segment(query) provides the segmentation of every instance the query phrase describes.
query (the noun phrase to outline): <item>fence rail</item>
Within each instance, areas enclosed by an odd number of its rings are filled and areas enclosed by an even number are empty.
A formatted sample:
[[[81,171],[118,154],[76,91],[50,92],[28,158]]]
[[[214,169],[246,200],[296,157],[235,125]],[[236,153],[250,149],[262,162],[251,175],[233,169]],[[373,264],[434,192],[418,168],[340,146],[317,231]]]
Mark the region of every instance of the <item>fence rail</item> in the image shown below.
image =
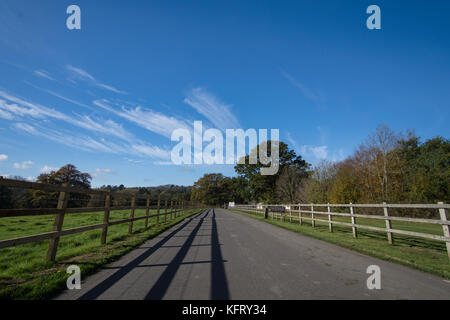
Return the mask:
[[[145,227],[148,227],[149,218],[156,217],[156,227],[161,223],[166,223],[171,220],[180,216],[187,210],[201,207],[198,204],[183,200],[175,199],[161,200],[159,197],[155,205],[151,205],[152,202],[150,196],[127,193],[110,192],[102,190],[75,188],[64,185],[54,185],[0,178],[0,187],[30,189],[53,192],[59,192],[57,204],[56,208],[7,209],[0,209],[0,218],[26,216],[55,215],[52,231],[45,233],[4,240],[0,240],[0,249],[33,242],[49,239],[49,245],[46,258],[51,261],[55,260],[60,237],[72,234],[80,233],[97,229],[102,229],[101,240],[101,244],[105,244],[107,239],[108,227],[119,224],[125,223],[129,223],[128,233],[133,233],[133,221],[145,220]],[[88,212],[104,212],[103,223],[67,229],[63,230],[64,215],[76,213],[86,213]],[[68,207],[69,197],[71,193],[76,194],[96,195],[104,196],[104,206],[72,208]],[[130,210],[130,218],[114,221],[110,221],[110,213],[114,210]],[[131,200],[131,205],[127,206],[111,206],[111,200],[112,196],[117,196],[123,199],[127,199]],[[145,209],[145,216],[135,217],[135,209]],[[146,206],[136,206],[136,199],[146,199]],[[157,210],[156,214],[150,214],[150,210]]]
[[[386,203],[378,204],[286,204],[248,205],[235,205],[233,209],[239,210],[259,215],[263,215],[266,218],[288,220],[291,222],[296,221],[301,225],[305,219],[311,222],[311,226],[314,227],[316,222],[321,222],[329,225],[329,232],[333,232],[333,225],[341,225],[351,227],[354,239],[358,237],[357,229],[364,229],[386,233],[388,242],[393,245],[394,239],[393,234],[398,234],[440,241],[445,242],[449,260],[450,258],[450,233],[449,228],[450,222],[447,215],[450,208],[450,204],[446,204],[440,202],[436,204],[388,204]],[[443,236],[439,235],[427,233],[402,230],[392,228],[392,221],[433,224],[442,226]],[[406,209],[437,209],[439,214],[440,219],[431,219],[389,216],[389,208]],[[371,219],[384,220],[386,224],[386,228],[365,225],[357,223],[357,218],[366,218]],[[383,215],[356,214],[353,208],[379,208],[383,209]],[[352,222],[333,221],[334,216],[345,217],[349,217]],[[349,213],[333,212],[331,208],[349,208]],[[318,218],[316,216],[328,216],[327,220]],[[326,208],[327,211],[314,210],[315,208]],[[302,216],[307,213],[310,217]],[[309,208],[305,211],[303,208]]]

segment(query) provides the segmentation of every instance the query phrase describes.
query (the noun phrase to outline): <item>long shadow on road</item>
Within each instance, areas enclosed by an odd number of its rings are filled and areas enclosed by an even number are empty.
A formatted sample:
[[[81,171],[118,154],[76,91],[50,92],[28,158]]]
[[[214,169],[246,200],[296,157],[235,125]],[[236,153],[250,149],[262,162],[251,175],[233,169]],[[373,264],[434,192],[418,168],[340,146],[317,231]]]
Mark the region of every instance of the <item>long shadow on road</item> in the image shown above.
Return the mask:
[[[221,250],[219,241],[216,221],[215,216],[215,212],[213,209],[212,223],[211,246],[211,258],[212,262],[211,267],[211,299],[216,300],[229,300],[229,292],[227,280]]]
[[[163,299],[167,292],[181,265],[209,263],[211,265],[210,286],[210,299],[218,299],[225,300],[230,298],[228,286],[221,249],[219,238],[215,212],[212,208],[199,214],[191,218],[173,231],[167,235],[154,245],[150,247],[137,257],[122,267],[118,267],[116,272],[81,296],[78,300],[89,300],[98,298],[125,276],[136,268],[147,267],[165,266],[166,267],[162,273],[148,291],[144,298],[148,300],[156,300]],[[211,261],[201,261],[183,262],[190,249],[195,246],[205,246],[208,244],[193,244],[195,238],[199,236],[199,231],[207,217],[211,218],[211,238]],[[171,261],[167,264],[155,264],[143,265],[141,264],[157,250],[164,247],[178,247],[180,248]],[[164,245],[171,239],[177,236],[178,231],[191,232],[186,237],[186,241],[180,246]],[[188,225],[196,218],[200,218],[198,222],[192,230]],[[104,269],[116,269],[116,267],[107,267]]]
[[[182,263],[192,244],[195,238],[197,233],[201,226],[204,220],[208,215],[209,211],[205,216],[201,218],[199,222],[189,235],[187,239],[182,246],[176,255],[169,264],[154,285],[147,294],[145,298],[146,300],[153,299],[162,299],[165,294],[177,271]]]
[[[97,298],[116,283],[151,255],[168,241],[191,222],[195,218],[205,213],[201,212],[188,220],[179,227],[166,236],[161,240],[133,260],[96,286],[81,296],[78,300],[92,300]]]
[[[229,294],[227,282],[219,240],[218,235],[214,208],[212,211],[211,256],[211,284],[210,299],[229,299]],[[202,217],[196,227],[192,231],[185,242],[181,247],[176,256],[172,260],[151,289],[146,296],[145,299],[162,299],[167,291],[180,266],[184,264],[183,261],[189,250],[193,246],[192,244],[197,234],[207,215]],[[196,261],[191,264],[202,263],[201,261]]]

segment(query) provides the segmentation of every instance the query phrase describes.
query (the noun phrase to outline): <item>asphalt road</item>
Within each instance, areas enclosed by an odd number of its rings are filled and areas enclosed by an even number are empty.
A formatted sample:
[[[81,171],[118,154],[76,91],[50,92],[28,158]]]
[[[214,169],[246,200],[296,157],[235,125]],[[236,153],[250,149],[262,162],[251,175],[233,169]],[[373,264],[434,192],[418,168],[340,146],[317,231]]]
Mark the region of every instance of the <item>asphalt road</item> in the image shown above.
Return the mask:
[[[318,240],[303,236],[245,216],[221,209],[212,209],[189,218],[127,254],[117,261],[103,268],[95,274],[82,280],[82,290],[67,290],[56,298],[60,299],[262,299],[450,299],[450,283],[441,278],[399,265],[374,258]],[[381,290],[369,290],[365,282],[369,276],[366,272],[368,265],[378,265],[381,270]]]

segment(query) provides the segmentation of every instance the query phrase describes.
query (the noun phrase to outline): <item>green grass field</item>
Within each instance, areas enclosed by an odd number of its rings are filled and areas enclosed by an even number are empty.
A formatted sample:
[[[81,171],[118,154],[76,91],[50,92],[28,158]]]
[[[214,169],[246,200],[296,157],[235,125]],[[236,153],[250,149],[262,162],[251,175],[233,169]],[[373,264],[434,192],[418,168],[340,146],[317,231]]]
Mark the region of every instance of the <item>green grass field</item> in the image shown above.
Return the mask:
[[[128,234],[128,222],[108,227],[107,245],[100,245],[101,229],[61,237],[55,262],[49,262],[45,260],[49,239],[8,248],[0,249],[0,299],[44,299],[50,297],[64,288],[67,275],[65,271],[69,264],[79,264],[83,277],[95,271],[100,266],[113,260],[134,248],[148,239],[153,237],[187,217],[200,211],[200,209],[186,211],[181,217],[169,220],[164,225],[164,217],[160,215],[160,225],[155,227],[156,217],[149,218],[149,228],[145,228],[144,219],[133,222],[133,234]],[[51,231],[54,215],[47,215],[43,216],[4,218],[0,218],[0,240],[8,239],[43,233]],[[103,222],[103,211],[102,212],[88,213],[66,214],[64,221],[63,230],[66,229],[96,224]],[[120,211],[111,211],[110,221],[129,218],[130,210],[122,210]],[[135,217],[145,216],[145,210],[136,209]],[[155,214],[156,210],[149,213]]]
[[[444,242],[394,234],[394,245],[388,243],[386,233],[368,230],[358,229],[358,236],[355,240],[352,235],[352,227],[333,225],[333,233],[329,232],[328,223],[318,222],[315,223],[316,227],[312,228],[310,220],[304,219],[302,225],[299,225],[298,214],[293,215],[292,224],[289,220],[289,215],[286,216],[286,221],[268,219],[264,219],[261,215],[239,210],[231,210],[233,211],[296,232],[318,239],[322,240],[369,255],[386,260],[398,263],[450,279],[450,261],[447,254],[446,247]],[[441,235],[443,235],[442,226],[429,224],[392,221],[392,228],[396,229]],[[363,225],[379,227],[385,228],[385,221],[365,218],[357,218],[355,223]],[[333,216],[333,220],[350,223],[350,217],[343,217]],[[315,218],[326,220],[329,218],[325,215],[316,215]],[[303,217],[309,217],[311,216],[303,213]]]

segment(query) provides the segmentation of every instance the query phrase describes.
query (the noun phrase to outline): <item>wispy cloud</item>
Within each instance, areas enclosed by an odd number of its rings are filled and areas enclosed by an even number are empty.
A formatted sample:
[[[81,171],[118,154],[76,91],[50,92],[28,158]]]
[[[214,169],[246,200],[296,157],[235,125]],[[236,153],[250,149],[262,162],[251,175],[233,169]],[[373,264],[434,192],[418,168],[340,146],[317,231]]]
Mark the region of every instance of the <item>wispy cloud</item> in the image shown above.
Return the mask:
[[[298,152],[300,150],[300,146],[297,143],[292,137],[290,133],[291,132],[286,132],[286,140],[288,141],[292,148]]]
[[[288,131],[286,134],[286,139],[293,149],[299,153],[304,158],[310,161],[322,160],[328,158],[328,146],[324,145],[317,146],[311,145],[299,145],[292,137],[291,135]]]
[[[99,151],[109,153],[119,153],[123,149],[118,145],[110,143],[101,142],[94,139],[88,136],[71,134],[66,134],[59,131],[46,128],[41,126],[35,125],[34,126],[26,123],[16,123],[14,126],[15,128],[26,132],[32,135],[45,138],[58,143],[63,144],[67,146],[77,148],[86,151]]]
[[[74,117],[69,116],[51,108],[29,102],[0,91],[0,97],[1,97],[9,101],[9,102],[0,99],[0,112],[5,112],[8,116],[8,120],[18,119],[28,117],[39,119],[51,118],[64,121],[80,128],[105,134],[110,135],[129,141],[133,139],[132,134],[125,130],[123,127],[112,120],[105,120],[103,119],[95,120],[91,117],[86,115]]]
[[[20,122],[15,124],[14,123],[14,128],[25,132],[31,135],[41,137],[67,146],[85,151],[94,152],[99,152],[115,154],[121,154],[155,158],[162,159],[170,159],[170,151],[138,141],[134,142],[120,143],[111,142],[104,139],[97,140],[91,137],[74,133],[64,133],[59,131],[46,128],[40,125],[32,125]]]
[[[144,145],[140,144],[142,145],[135,145],[131,146],[133,150],[137,151],[140,155],[141,154],[148,156],[152,158],[169,159],[170,159],[170,152],[171,151],[162,149],[156,146],[152,146]]]
[[[94,100],[94,105],[109,111],[148,130],[163,136],[170,137],[174,129],[183,128],[189,129],[187,124],[183,121],[146,108],[140,107],[126,107],[128,106],[114,104],[105,99],[100,100]]]
[[[13,120],[14,118],[14,117],[11,113],[7,111],[2,109],[2,104],[6,102],[1,100],[0,101],[0,118],[2,118],[8,120]]]
[[[13,166],[15,169],[19,169],[24,170],[32,168],[33,162],[29,160],[21,163],[15,162],[13,165]]]
[[[305,97],[316,105],[317,107],[322,108],[326,102],[326,98],[320,93],[319,92],[315,92],[297,80],[292,76],[288,73],[283,71],[282,74],[289,82],[297,88],[299,89],[299,90],[303,95]]]
[[[107,168],[106,169],[102,169],[98,168],[94,170],[96,171],[94,172],[98,173],[102,173],[115,174],[116,172],[112,170]]]
[[[52,171],[56,171],[60,168],[55,167],[51,167],[51,166],[46,165],[40,169],[40,173],[48,173]]]
[[[97,168],[93,174],[92,172],[92,176],[95,178],[99,178],[104,174],[116,174],[116,172],[112,170],[107,168],[103,169]]]
[[[8,155],[4,154],[0,154],[0,161],[4,161],[8,160]]]
[[[208,92],[204,89],[199,87],[192,89],[188,95],[184,100],[184,102],[194,108],[197,112],[201,114],[214,124],[218,128],[223,130],[227,129],[238,128],[240,127],[236,117],[232,114],[231,109],[231,105],[224,103],[212,94]]]
[[[45,78],[49,80],[55,81],[56,80],[52,77],[50,75],[47,71],[43,70],[36,70],[35,69],[34,74],[42,78]]]
[[[41,90],[39,91],[45,92],[53,96],[65,101],[82,107],[88,109],[92,111],[94,108],[88,105],[67,97],[48,89],[42,88],[31,83],[25,80],[24,82],[29,85],[36,89]]]
[[[306,145],[302,145],[300,149],[300,154],[304,155],[305,156],[312,156],[317,159],[322,160],[327,158],[328,156],[328,146],[318,146]]]
[[[96,86],[110,91],[115,93],[122,94],[127,94],[127,92],[119,90],[109,85],[103,83],[99,81],[93,76],[86,71],[80,68],[72,66],[73,65],[66,65],[66,69],[71,73],[72,77],[74,77],[81,80],[86,81]]]
[[[90,116],[84,115],[78,120],[72,119],[71,123],[72,123],[82,128],[110,135],[115,136],[123,140],[132,141],[133,139],[133,135],[123,128],[123,127],[112,120],[104,120],[101,122],[93,120]]]

